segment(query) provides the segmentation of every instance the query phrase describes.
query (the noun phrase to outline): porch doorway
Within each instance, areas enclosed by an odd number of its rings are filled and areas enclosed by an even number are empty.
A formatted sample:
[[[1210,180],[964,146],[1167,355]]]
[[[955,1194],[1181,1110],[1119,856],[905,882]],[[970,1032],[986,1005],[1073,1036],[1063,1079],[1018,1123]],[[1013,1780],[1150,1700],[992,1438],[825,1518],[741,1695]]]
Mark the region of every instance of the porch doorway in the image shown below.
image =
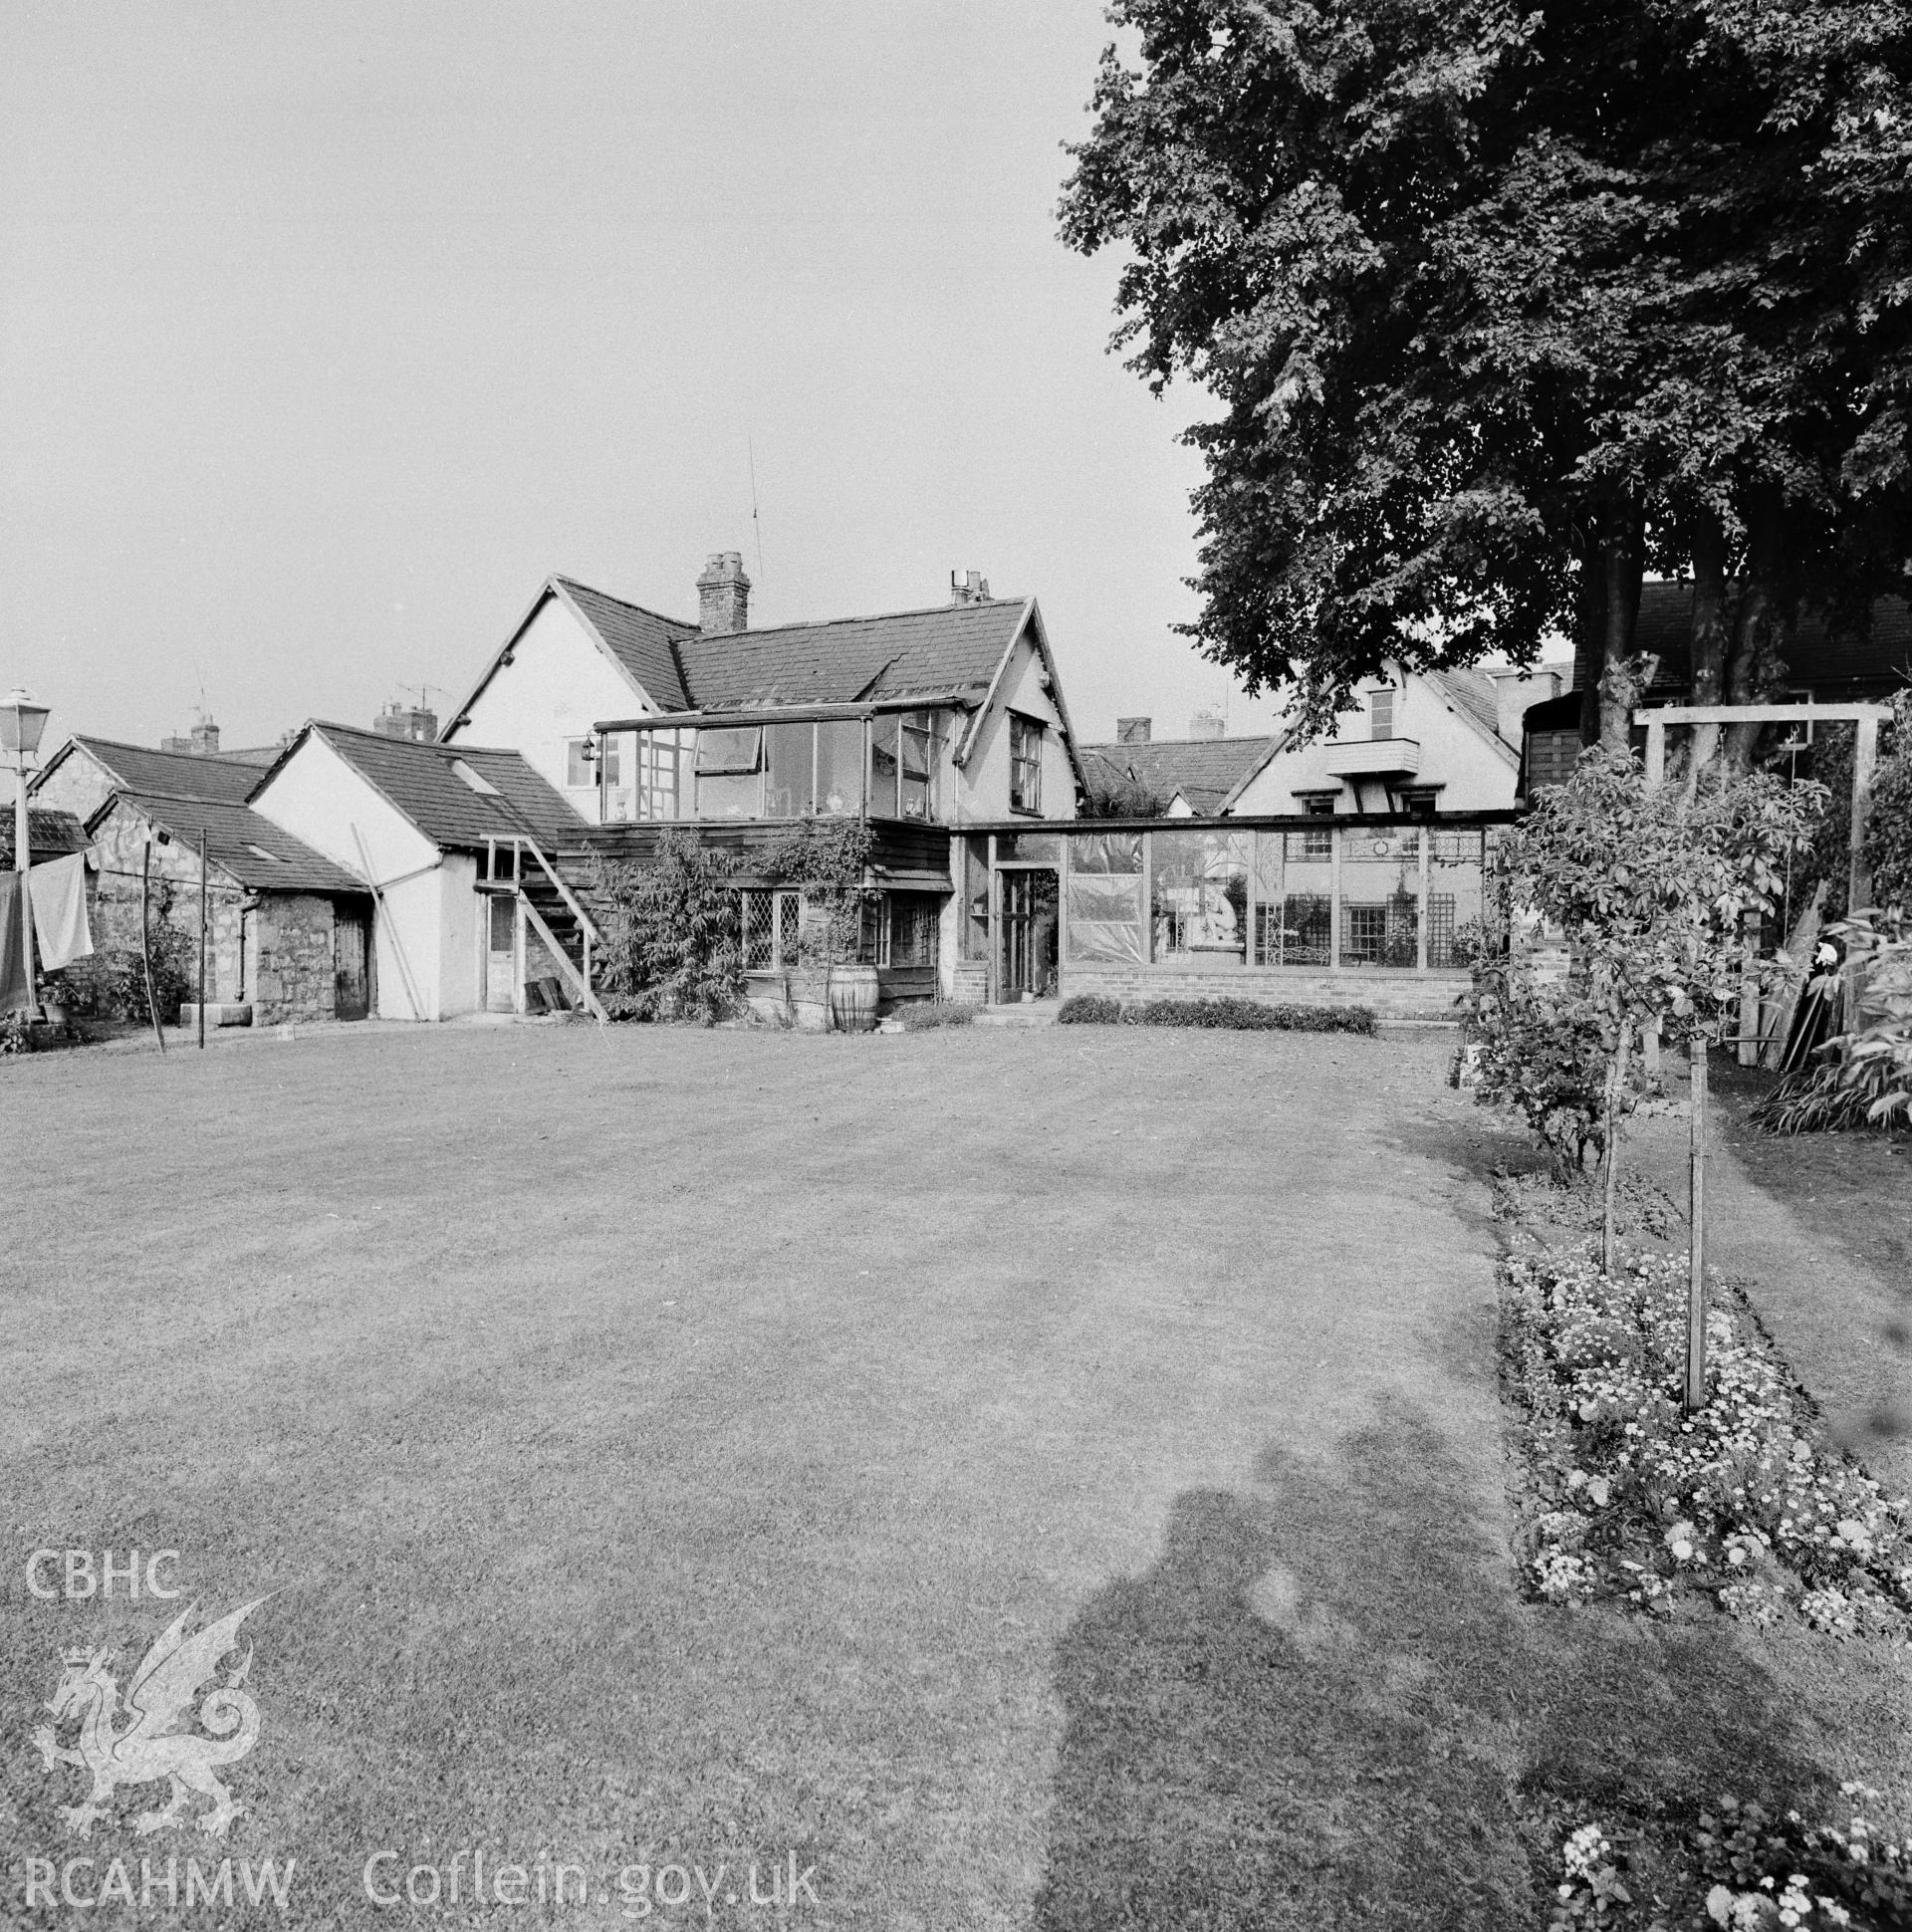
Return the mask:
[[[335,1017],[341,1021],[363,1021],[368,1015],[371,996],[370,918],[368,912],[350,909],[342,905],[336,907],[334,921]]]
[[[1013,1003],[1027,996],[1043,998],[1055,995],[1059,984],[1059,878],[1056,870],[1045,866],[999,870],[1000,912],[998,956],[998,1000]]]

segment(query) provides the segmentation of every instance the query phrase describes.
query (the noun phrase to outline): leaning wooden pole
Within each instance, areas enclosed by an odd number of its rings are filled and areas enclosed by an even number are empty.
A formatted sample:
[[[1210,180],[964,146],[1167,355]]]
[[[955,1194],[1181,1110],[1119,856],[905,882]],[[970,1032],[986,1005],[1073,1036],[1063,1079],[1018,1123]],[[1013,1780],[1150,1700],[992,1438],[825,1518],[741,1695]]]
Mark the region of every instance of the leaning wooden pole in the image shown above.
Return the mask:
[[[197,1044],[199,1049],[204,1050],[206,1026],[205,1012],[207,985],[208,913],[208,883],[206,835],[202,829],[199,840],[200,900],[199,909],[199,943],[197,1005]]]
[[[1688,1317],[1684,1408],[1691,1415],[1705,1405],[1705,1331],[1706,1310],[1705,1273],[1705,1181],[1708,1122],[1708,1069],[1707,1044],[1703,1034],[1696,1029],[1690,1047],[1689,1257]]]
[[[150,942],[149,889],[151,843],[149,836],[144,845],[141,878],[141,951],[149,1016],[161,1054],[166,1052],[163,1028],[157,1008],[152,971]]]

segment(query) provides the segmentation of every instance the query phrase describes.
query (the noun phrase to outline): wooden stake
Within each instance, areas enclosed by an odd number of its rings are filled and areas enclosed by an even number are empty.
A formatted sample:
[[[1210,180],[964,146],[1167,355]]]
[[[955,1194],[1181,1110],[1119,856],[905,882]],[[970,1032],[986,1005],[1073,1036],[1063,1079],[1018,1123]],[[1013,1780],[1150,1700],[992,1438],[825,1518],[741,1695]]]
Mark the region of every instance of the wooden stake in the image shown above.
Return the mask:
[[[198,852],[201,881],[200,885],[197,1029],[197,1046],[202,1051],[205,1046],[205,1019],[208,929],[208,883],[206,834],[201,830]]]
[[[157,1010],[151,962],[149,916],[149,886],[151,840],[149,835],[143,848],[141,914],[141,950],[149,1014],[161,1055],[166,1051],[162,1024]]]
[[[1690,1046],[1690,1101],[1689,1296],[1684,1408],[1689,1415],[1705,1405],[1705,1173],[1707,1156],[1708,1065],[1705,1037],[1696,1031]]]
[[[1620,1103],[1629,1067],[1632,1028],[1624,1021],[1620,1027],[1617,1052],[1609,1076],[1606,1112],[1606,1129],[1603,1168],[1603,1202],[1601,1248],[1601,1272],[1607,1278],[1612,1278],[1617,1258],[1616,1234]]]

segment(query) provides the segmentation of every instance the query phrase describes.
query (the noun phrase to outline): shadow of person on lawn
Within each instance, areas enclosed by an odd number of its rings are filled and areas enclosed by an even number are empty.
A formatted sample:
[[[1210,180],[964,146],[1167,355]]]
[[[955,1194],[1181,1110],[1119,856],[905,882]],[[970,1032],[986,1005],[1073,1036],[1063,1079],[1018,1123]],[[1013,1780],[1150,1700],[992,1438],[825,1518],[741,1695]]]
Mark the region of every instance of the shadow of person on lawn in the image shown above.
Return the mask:
[[[1510,1593],[1507,1560],[1479,1530],[1480,1499],[1434,1430],[1411,1416],[1352,1436],[1326,1464],[1268,1454],[1256,1493],[1186,1492],[1173,1505],[1161,1560],[1145,1574],[1098,1591],[1058,1645],[1055,1676],[1067,1713],[1036,1922],[1043,1932],[1309,1927],[1530,1927],[1545,1920],[1544,1890],[1557,1874],[1530,1862],[1522,1819],[1602,1819],[1610,1826],[1728,1789],[1763,1798],[1782,1787],[1795,1800],[1825,1784],[1804,1761],[1764,1671],[1716,1631],[1688,1638],[1608,1616],[1529,1608]]]

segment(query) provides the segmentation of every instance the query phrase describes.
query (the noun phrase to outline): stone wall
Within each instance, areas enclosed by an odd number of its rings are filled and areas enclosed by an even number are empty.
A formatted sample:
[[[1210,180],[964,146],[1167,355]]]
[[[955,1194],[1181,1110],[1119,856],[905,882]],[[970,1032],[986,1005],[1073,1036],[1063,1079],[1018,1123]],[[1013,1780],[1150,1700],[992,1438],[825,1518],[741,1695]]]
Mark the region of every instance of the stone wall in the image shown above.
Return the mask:
[[[122,807],[115,810],[96,830],[95,846],[101,861],[93,936],[97,949],[139,950],[141,935],[141,871],[146,836],[145,823]],[[210,868],[207,975],[208,1001],[230,1003],[250,996],[240,990],[246,982],[242,927],[249,920],[242,907],[251,894],[214,864]],[[197,851],[175,842],[152,846],[150,901],[152,918],[166,917],[186,939],[196,958],[199,926],[199,872]]]
[[[1247,968],[1226,972],[1064,963],[1060,989],[1065,999],[1077,994],[1112,996],[1126,1003],[1153,999],[1194,1000],[1238,997],[1269,1005],[1365,1006],[1382,1018],[1453,1021],[1459,1016],[1454,1002],[1470,983],[1467,973],[1419,973],[1410,971],[1314,970],[1304,968]]]
[[[333,901],[313,894],[263,893],[251,918],[249,936],[252,954],[247,982],[258,1024],[329,1019],[336,1017],[336,983]]]

